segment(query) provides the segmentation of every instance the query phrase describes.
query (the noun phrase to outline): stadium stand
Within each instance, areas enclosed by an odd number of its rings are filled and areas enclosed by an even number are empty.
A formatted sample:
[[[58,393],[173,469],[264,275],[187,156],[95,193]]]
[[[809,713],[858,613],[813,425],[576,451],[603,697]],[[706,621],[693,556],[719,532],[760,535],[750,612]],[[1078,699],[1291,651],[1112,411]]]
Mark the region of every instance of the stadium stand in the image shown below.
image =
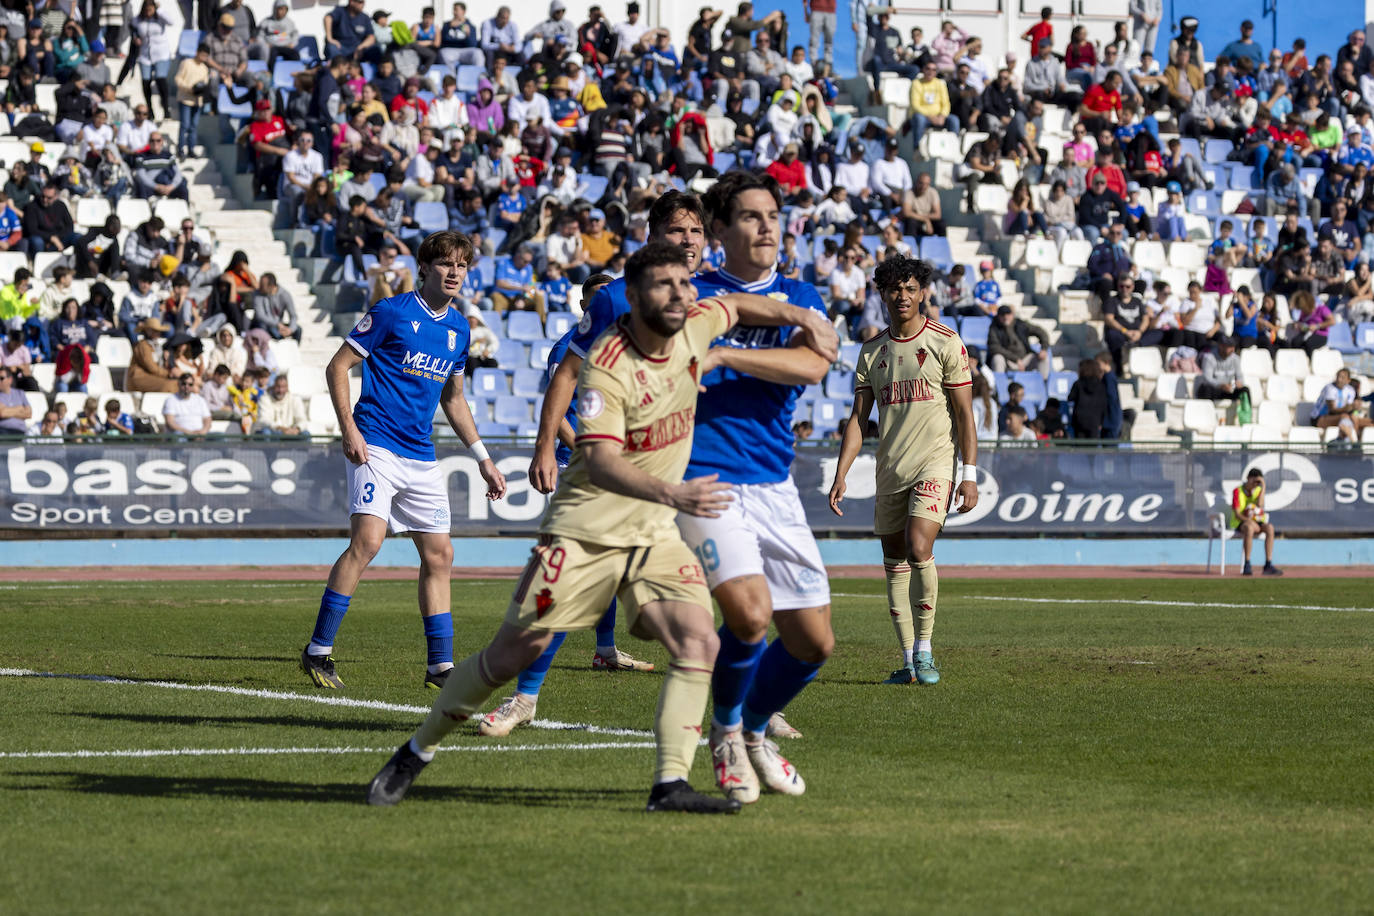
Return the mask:
[[[1369,398],[1374,360],[1374,291],[1367,265],[1374,247],[1373,85],[1275,57],[1268,63],[1171,59],[1166,36],[1157,62],[1088,19],[1060,21],[1062,35],[1005,70],[958,26],[927,44],[871,19],[860,72],[839,77],[798,47],[789,58],[756,45],[757,33],[772,32],[772,47],[790,49],[784,19],[726,38],[719,23],[686,35],[610,18],[573,23],[562,9],[520,23],[514,51],[488,41],[494,4],[471,4],[472,20],[421,20],[334,43],[261,9],[261,20],[213,11],[190,30],[173,14],[139,12],[119,30],[83,25],[84,43],[62,35],[62,17],[41,16],[43,37],[10,65],[0,139],[5,205],[0,211],[0,320],[17,336],[2,351],[37,405],[69,401],[70,436],[107,432],[75,407],[84,392],[157,429],[170,375],[186,368],[216,412],[216,430],[239,430],[274,375],[286,371],[315,436],[336,433],[322,368],[375,298],[415,283],[418,241],[439,228],[471,234],[482,253],[461,299],[487,358],[468,374],[468,396],[484,436],[530,436],[550,347],[582,314],[578,283],[590,270],[612,270],[642,241],[648,204],[670,186],[701,191],[728,168],[766,169],[785,187],[784,230],[797,238],[779,268],[812,281],[830,302],[838,251],[852,248],[867,281],[877,260],[898,252],[929,259],[941,273],[932,304],[984,365],[1000,306],[1045,334],[1049,372],[985,373],[997,401],[1017,382],[1031,417],[1052,397],[1067,403],[1081,361],[1109,349],[1116,358],[1121,407],[1135,416],[1121,438],[1234,446],[1277,441],[1313,446],[1312,407],[1342,365],[1352,370],[1356,398]],[[803,391],[793,416],[811,421],[817,436],[834,435],[848,408],[857,346],[887,323],[870,283],[859,306],[833,310],[845,348],[828,379]],[[1217,361],[1204,359],[1221,336],[1236,337],[1248,402],[1195,397]],[[541,310],[499,310],[498,278],[516,276],[538,292]],[[1066,69],[1069,30],[1086,22],[1096,65]],[[128,61],[154,77],[137,85],[111,79]],[[574,218],[573,235],[558,236],[564,214]],[[1121,276],[1134,280],[1135,296],[1121,297]],[[213,380],[221,362],[231,369],[227,385]],[[10,37],[31,25],[14,12]]]

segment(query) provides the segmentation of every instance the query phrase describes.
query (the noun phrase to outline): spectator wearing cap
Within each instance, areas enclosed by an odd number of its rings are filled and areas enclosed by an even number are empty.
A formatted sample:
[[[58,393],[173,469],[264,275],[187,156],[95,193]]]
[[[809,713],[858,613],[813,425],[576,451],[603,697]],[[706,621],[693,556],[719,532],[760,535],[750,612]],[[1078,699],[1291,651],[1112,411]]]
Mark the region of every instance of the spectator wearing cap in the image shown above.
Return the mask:
[[[989,330],[988,341],[989,366],[996,372],[1038,371],[1047,380],[1052,366],[1050,339],[1043,329],[1018,318],[1010,306],[1003,305],[998,307],[994,321]],[[1038,351],[1030,344],[1033,338],[1039,345]]]
[[[1224,335],[1215,338],[1215,349],[1203,353],[1200,361],[1201,373],[1197,380],[1195,396],[1200,399],[1217,400],[1237,400],[1242,396],[1251,397],[1242,372],[1240,359],[1234,338]]]
[[[900,208],[907,193],[914,189],[909,164],[898,158],[899,143],[896,137],[889,137],[885,144],[884,157],[870,166],[870,175],[869,186],[883,207],[891,209]]]
[[[136,157],[133,175],[135,190],[140,197],[178,198],[189,201],[187,179],[178,166],[175,155],[167,144],[162,133],[156,130],[151,136],[148,150]]]
[[[519,28],[511,19],[511,9],[507,6],[500,6],[493,17],[483,22],[480,31],[479,45],[485,54],[489,68],[498,56],[509,61],[521,62],[523,58],[521,51],[521,34]]]
[[[1125,213],[1125,201],[1120,195],[1108,188],[1108,176],[1103,170],[1097,170],[1078,202],[1078,225],[1088,240],[1095,242],[1101,237],[1111,221],[1112,212]]]
[[[204,37],[203,42],[208,46],[210,54],[208,65],[218,76],[221,82],[227,85],[242,82],[245,78],[247,70],[248,52],[247,46],[235,31],[236,20],[232,14],[224,13],[219,18],[214,29]],[[360,7],[362,0],[351,0]]]
[[[1121,278],[1129,275],[1132,264],[1124,243],[1125,226],[1118,221],[1100,235],[1089,257],[1087,268],[1090,279],[1090,290],[1104,302]]]
[[[75,74],[76,81],[85,81],[87,89],[94,90],[112,82],[112,75],[108,64],[105,59],[106,45],[99,39],[90,42],[88,46],[89,50],[84,60],[76,65]]]
[[[29,175],[41,185],[48,183],[51,179],[51,170],[42,160],[47,151],[45,144],[41,141],[33,141],[28,146],[29,158],[27,163]]]
[[[1001,297],[1001,288],[994,276],[995,266],[991,260],[984,260],[979,264],[980,280],[973,286],[973,299],[976,306],[986,317],[995,317],[999,308]],[[970,314],[980,314],[978,311]]]
[[[1227,44],[1222,50],[1219,56],[1223,56],[1233,62],[1242,57],[1250,59],[1256,70],[1264,66],[1265,60],[1263,47],[1253,40],[1254,24],[1251,20],[1245,19],[1240,24],[1240,37]]]
[[[343,57],[356,58],[367,55],[376,47],[376,38],[371,19],[364,10],[364,0],[349,0],[344,4],[336,7],[324,16],[325,38],[325,55],[330,58]]]
[[[605,213],[599,209],[592,209],[587,214],[587,225],[582,234],[582,243],[587,256],[586,264],[592,272],[600,272],[611,259],[620,245],[621,239],[605,227]]]
[[[1186,49],[1189,53],[1189,59],[1196,63],[1206,60],[1202,43],[1197,39],[1196,34],[1199,23],[1198,18],[1191,16],[1186,16],[1179,20],[1179,34],[1170,40],[1169,51],[1169,60],[1171,64],[1179,60],[1178,52]]]
[[[41,19],[36,18],[29,21],[26,35],[21,42],[25,66],[32,72],[43,77],[54,77],[56,60],[51,41],[44,33],[44,27]]]
[[[273,14],[258,24],[255,43],[260,52],[265,51],[269,69],[273,68],[278,60],[300,61],[300,54],[296,47],[299,40],[299,30],[289,15],[289,4],[284,0],[275,0],[273,7]]]
[[[959,118],[951,114],[951,101],[946,81],[940,78],[934,61],[928,60],[922,64],[921,74],[911,83],[909,104],[912,112],[910,122],[914,141],[917,145],[927,129],[940,129],[958,133],[960,126]]]
[[[393,116],[403,108],[411,109],[417,124],[423,122],[427,119],[429,111],[429,103],[419,94],[422,87],[422,80],[417,76],[411,76],[406,79],[402,87],[402,91],[391,99],[389,108]]]

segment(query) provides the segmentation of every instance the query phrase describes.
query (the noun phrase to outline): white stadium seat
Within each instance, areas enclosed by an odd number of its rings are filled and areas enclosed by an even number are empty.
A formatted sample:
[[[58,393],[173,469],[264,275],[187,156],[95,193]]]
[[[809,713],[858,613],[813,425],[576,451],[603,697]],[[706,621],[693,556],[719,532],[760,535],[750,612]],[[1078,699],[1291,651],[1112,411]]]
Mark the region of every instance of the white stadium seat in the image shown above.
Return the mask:
[[[1147,378],[1158,378],[1163,371],[1163,363],[1161,351],[1158,347],[1136,347],[1128,350],[1128,367],[1131,375]]]
[[[1305,353],[1299,350],[1281,349],[1275,353],[1275,372],[1301,381],[1307,379],[1310,373],[1310,364]]]
[[[1311,355],[1311,374],[1329,381],[1333,379],[1337,371],[1344,367],[1345,361],[1343,355],[1338,351],[1327,348],[1314,351]]]
[[[999,217],[1006,212],[1010,196],[1007,189],[999,185],[984,184],[976,186],[974,198],[975,211],[979,213],[992,214]]]
[[[96,357],[101,365],[112,368],[125,368],[130,364],[132,348],[127,338],[120,336],[102,335],[97,342]]]
[[[1047,239],[1029,238],[1026,243],[1026,262],[1030,266],[1042,269],[1051,270],[1059,264],[1060,256],[1053,241]]]
[[[294,394],[303,398],[312,398],[318,395],[327,393],[327,384],[323,367],[300,365],[288,372],[289,388]]]
[[[1060,251],[1060,260],[1066,266],[1077,268],[1086,268],[1093,246],[1085,240],[1070,239],[1065,241]]]
[[[1294,409],[1292,405],[1270,401],[1261,401],[1258,406],[1255,420],[1261,425],[1274,428],[1286,434],[1293,426],[1293,417]]]
[[[113,384],[109,367],[98,363],[90,366],[86,385],[89,395],[102,396],[114,390]]]
[[[1275,375],[1268,379],[1265,384],[1265,401],[1271,401],[1288,405],[1295,405],[1301,400],[1300,393],[1296,381],[1287,376]]]
[[[1203,248],[1191,242],[1180,242],[1176,241],[1169,244],[1169,262],[1171,266],[1193,273],[1203,268],[1205,264],[1204,259]]]
[[[161,424],[162,411],[167,399],[170,395],[163,392],[148,392],[143,394],[139,404],[139,412],[144,415],[155,419]]]
[[[1135,244],[1131,259],[1143,270],[1149,270],[1156,273],[1167,266],[1166,252],[1162,243],[1153,241],[1140,241]]]
[[[920,152],[925,159],[937,159],[949,162],[960,162],[962,158],[958,136],[950,131],[929,129],[922,136],[920,146]]]
[[[1183,426],[1188,429],[1201,434],[1211,434],[1217,429],[1217,422],[1214,404],[1210,400],[1190,399],[1183,403]]]
[[[1218,444],[1248,444],[1251,440],[1251,432],[1254,427],[1246,426],[1237,426],[1223,425],[1216,428],[1213,435],[1213,443]]]
[[[1303,401],[1316,402],[1329,379],[1311,375],[1303,380]],[[1280,353],[1287,352],[1293,352],[1305,359],[1305,355],[1299,351],[1280,351]]]
[[[1251,347],[1241,351],[1240,367],[1242,374],[1248,382],[1257,379],[1267,379],[1273,375],[1273,362],[1267,350]]]
[[[117,205],[116,214],[120,219],[122,226],[129,228],[135,228],[148,220],[152,214],[151,208],[147,201],[136,198],[122,198]]]
[[[1256,424],[1246,428],[1251,429],[1250,442],[1258,444],[1278,444],[1284,442],[1284,434],[1279,428]]]
[[[1156,382],[1155,395],[1156,400],[1167,402],[1181,402],[1187,400],[1191,397],[1190,386],[1186,377],[1177,373],[1163,372],[1158,375]]]
[[[904,109],[910,106],[910,95],[911,79],[902,77],[889,76],[882,79],[881,94],[882,104]]]
[[[88,228],[94,228],[103,226],[111,211],[108,201],[102,197],[84,198],[78,200],[75,221],[77,225]]]
[[[55,375],[55,363],[38,363],[32,365],[30,371],[35,381],[43,392],[50,392],[54,391]]]

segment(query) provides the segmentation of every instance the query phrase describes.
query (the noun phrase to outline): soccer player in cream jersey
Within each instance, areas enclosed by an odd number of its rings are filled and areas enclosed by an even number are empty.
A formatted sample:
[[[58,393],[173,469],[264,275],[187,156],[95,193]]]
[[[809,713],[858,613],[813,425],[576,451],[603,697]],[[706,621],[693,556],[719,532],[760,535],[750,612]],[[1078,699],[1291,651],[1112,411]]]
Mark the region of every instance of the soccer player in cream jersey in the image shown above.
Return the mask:
[[[933,555],[934,542],[943,525],[953,495],[958,512],[968,512],[977,504],[976,438],[967,352],[955,331],[922,315],[922,307],[930,295],[934,269],[929,262],[903,257],[886,259],[875,271],[874,283],[888,310],[891,325],[863,345],[856,363],[854,408],[844,428],[835,479],[829,495],[830,507],[839,516],[846,487],[846,476],[861,448],[864,429],[876,401],[879,414],[874,528],[882,543],[890,611],[905,662],[885,682],[930,685],[940,680],[931,645],[938,592],[938,578]],[[961,481],[955,493],[956,451],[964,463]],[[919,609],[919,633],[913,631],[913,609]]]
[[[481,442],[463,392],[464,366],[469,343],[469,324],[451,301],[460,291],[475,253],[469,240],[460,233],[445,231],[428,236],[418,249],[419,289],[378,301],[361,319],[325,369],[330,396],[339,421],[350,491],[350,543],[330,572],[311,639],[301,655],[301,666],[317,687],[342,688],[332,655],[333,643],[363,572],[380,548],[388,530],[410,533],[420,555],[419,602],[428,649],[425,686],[438,689],[452,667],[452,625],[449,606],[452,551],[447,483],[439,471],[431,436],[435,411],[440,406],[460,439],[478,459],[489,500],[504,496],[505,481]],[[363,366],[362,394],[356,406],[350,408],[348,374],[358,364]]]
[[[540,539],[510,602],[505,621],[488,647],[460,662],[452,671],[428,718],[373,779],[366,798],[373,805],[397,804],[447,734],[477,712],[493,691],[535,660],[557,632],[592,627],[615,595],[634,635],[659,640],[672,657],[661,690],[655,722],[657,765],[647,810],[728,813],[739,810],[739,801],[700,795],[686,782],[698,741],[718,645],[704,573],[677,533],[675,514],[714,517],[729,507],[729,486],[711,475],[683,481],[691,452],[700,373],[711,342],[741,319],[755,326],[798,325],[798,337],[821,347],[834,333],[822,314],[761,296],[727,295],[697,301],[685,253],[674,245],[654,241],[627,261],[625,287],[632,309],[594,342],[579,374],[579,426],[573,459],[543,518]]]

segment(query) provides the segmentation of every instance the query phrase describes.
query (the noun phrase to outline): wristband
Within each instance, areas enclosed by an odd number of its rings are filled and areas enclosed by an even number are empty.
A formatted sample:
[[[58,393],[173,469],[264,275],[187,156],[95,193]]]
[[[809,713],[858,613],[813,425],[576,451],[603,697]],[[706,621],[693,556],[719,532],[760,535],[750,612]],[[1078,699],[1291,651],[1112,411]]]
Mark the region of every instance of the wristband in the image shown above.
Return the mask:
[[[470,453],[480,462],[485,461],[490,459],[490,454],[482,441],[478,439],[468,446]]]
[[[976,465],[968,464],[963,465],[962,480],[965,481],[972,481],[976,483],[977,479],[977,469]]]

